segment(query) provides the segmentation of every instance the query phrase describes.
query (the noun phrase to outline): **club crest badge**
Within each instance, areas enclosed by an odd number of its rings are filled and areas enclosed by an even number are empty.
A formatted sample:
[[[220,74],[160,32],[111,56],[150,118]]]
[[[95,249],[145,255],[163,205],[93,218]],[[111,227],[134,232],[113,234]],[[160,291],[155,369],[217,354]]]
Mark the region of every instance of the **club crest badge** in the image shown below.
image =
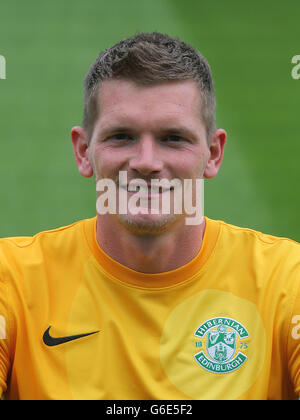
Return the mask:
[[[194,355],[196,362],[205,370],[213,373],[224,374],[232,372],[240,368],[247,360],[247,355],[249,334],[246,328],[240,323],[234,319],[223,317],[216,317],[206,321],[198,327],[194,335],[197,339],[196,343],[196,347],[202,350]]]

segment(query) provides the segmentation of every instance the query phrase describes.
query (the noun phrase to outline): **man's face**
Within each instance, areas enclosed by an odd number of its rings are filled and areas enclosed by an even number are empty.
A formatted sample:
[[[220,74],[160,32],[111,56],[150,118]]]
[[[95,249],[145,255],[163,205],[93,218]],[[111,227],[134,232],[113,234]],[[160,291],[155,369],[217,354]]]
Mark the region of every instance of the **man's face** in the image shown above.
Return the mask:
[[[146,87],[136,85],[133,81],[123,80],[110,80],[102,83],[99,92],[98,103],[99,113],[88,148],[88,155],[96,181],[105,178],[111,179],[117,183],[117,189],[127,190],[128,185],[119,185],[118,180],[120,171],[126,171],[128,184],[135,179],[141,179],[146,181],[150,189],[150,184],[153,179],[181,180],[183,185],[185,179],[197,179],[202,178],[210,155],[207,140],[205,127],[201,119],[201,104],[199,90],[196,82],[190,80],[169,82]],[[122,225],[141,233],[157,232],[168,229],[176,223],[183,222],[184,214],[176,214],[171,210],[170,214],[162,214],[161,207],[161,201],[164,190],[154,191],[160,201],[160,209],[159,214],[151,214],[151,193],[146,195],[146,207],[150,206],[148,214],[131,214],[113,215]],[[169,194],[174,204],[174,191],[170,190]],[[129,199],[135,192],[126,191]]]

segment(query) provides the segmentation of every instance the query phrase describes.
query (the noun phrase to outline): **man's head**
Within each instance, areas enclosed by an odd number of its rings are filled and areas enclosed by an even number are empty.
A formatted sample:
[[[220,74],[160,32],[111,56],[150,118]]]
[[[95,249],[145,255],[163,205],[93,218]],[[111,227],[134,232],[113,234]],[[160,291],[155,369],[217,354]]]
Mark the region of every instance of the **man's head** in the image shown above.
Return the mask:
[[[167,196],[164,188],[149,193],[141,192],[145,199],[142,206],[147,212],[138,214],[131,210],[131,203],[135,204],[136,197],[130,186],[133,181],[144,180],[147,187],[154,180],[180,181],[182,187],[187,180],[192,181],[194,198],[197,180],[216,176],[221,165],[226,137],[226,131],[215,128],[215,101],[212,80],[209,67],[205,59],[196,51],[181,41],[156,33],[151,34],[141,34],[121,42],[100,55],[89,71],[85,81],[85,107],[83,127],[72,127],[71,134],[76,162],[81,175],[88,177],[94,175],[97,185],[100,180],[113,180],[116,189],[109,193],[119,201],[116,208],[120,209],[120,194],[124,191],[128,192],[125,200],[129,206],[126,214],[117,210],[117,217],[112,212],[104,216],[108,227],[108,221],[116,221],[140,232],[157,232],[185,222],[185,215],[188,211],[183,202],[185,194],[177,196],[178,188],[170,189],[170,205],[172,209],[166,214],[163,207],[163,199]],[[127,181],[120,181],[119,176],[124,170],[127,174]],[[176,204],[184,204],[182,213],[175,211]],[[158,200],[158,205],[152,205],[152,198]],[[159,212],[153,213],[153,209]]]
[[[85,91],[83,125],[89,140],[91,139],[95,122],[99,113],[99,89],[103,80],[118,79],[130,80],[141,86],[147,86],[156,85],[168,81],[193,80],[198,83],[201,100],[200,116],[206,128],[208,142],[216,128],[215,115],[215,98],[212,78],[209,66],[205,58],[196,50],[181,40],[156,32],[152,33],[142,33],[123,40],[99,54],[97,59],[90,68],[85,79],[84,87]]]

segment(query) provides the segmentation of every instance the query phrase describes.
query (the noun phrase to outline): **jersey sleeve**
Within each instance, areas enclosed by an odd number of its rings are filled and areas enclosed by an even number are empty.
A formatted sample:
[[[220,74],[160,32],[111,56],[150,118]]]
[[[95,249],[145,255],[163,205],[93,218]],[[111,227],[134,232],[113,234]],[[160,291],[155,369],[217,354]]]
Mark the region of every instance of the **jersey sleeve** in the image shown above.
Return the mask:
[[[288,340],[287,352],[288,358],[288,366],[290,374],[291,381],[294,388],[294,391],[300,399],[300,278],[298,284],[298,289],[295,296],[295,302],[292,313],[289,331]]]
[[[8,329],[9,331],[8,295],[7,287],[3,278],[3,273],[0,265],[0,398],[7,388],[6,380],[10,367],[9,342]]]

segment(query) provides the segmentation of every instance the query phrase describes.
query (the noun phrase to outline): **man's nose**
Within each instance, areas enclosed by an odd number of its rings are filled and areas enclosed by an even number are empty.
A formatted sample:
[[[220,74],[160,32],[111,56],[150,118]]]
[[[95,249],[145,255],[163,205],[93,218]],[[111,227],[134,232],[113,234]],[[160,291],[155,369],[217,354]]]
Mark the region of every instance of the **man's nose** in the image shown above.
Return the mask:
[[[141,138],[136,146],[135,152],[129,162],[130,169],[138,171],[142,175],[146,176],[154,172],[158,172],[162,170],[163,164],[160,158],[159,153],[158,146],[152,136],[145,136]]]

